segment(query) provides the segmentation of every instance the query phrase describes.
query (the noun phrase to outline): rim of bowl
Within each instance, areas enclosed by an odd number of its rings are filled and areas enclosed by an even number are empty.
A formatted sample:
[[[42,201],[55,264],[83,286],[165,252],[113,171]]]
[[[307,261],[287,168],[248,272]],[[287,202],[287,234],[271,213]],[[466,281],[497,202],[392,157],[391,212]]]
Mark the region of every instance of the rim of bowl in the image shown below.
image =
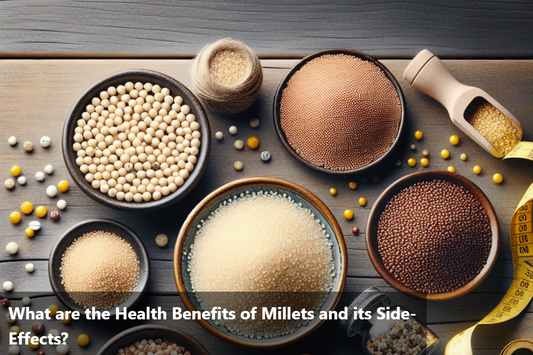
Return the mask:
[[[299,62],[285,75],[280,83],[274,96],[273,107],[273,114],[275,127],[277,134],[283,145],[289,153],[304,165],[318,171],[333,174],[351,174],[365,171],[377,165],[389,157],[399,144],[403,131],[404,123],[405,119],[406,105],[402,89],[393,74],[380,62],[376,59],[364,53],[353,50],[345,49],[330,49],[317,52],[305,57]],[[333,170],[312,164],[299,155],[292,147],[289,143],[281,126],[280,107],[283,92],[292,76],[306,64],[313,59],[327,54],[344,54],[353,56],[372,63],[378,67],[392,83],[398,95],[401,105],[401,117],[396,137],[389,149],[382,156],[370,163],[360,168],[348,170]]]
[[[174,275],[176,284],[181,298],[186,308],[190,311],[197,311],[189,296],[189,292],[186,288],[182,276],[182,249],[189,230],[194,220],[203,208],[207,206],[210,202],[219,197],[227,194],[232,190],[249,185],[270,185],[288,189],[294,191],[305,199],[316,208],[324,217],[330,225],[334,232],[339,245],[341,260],[341,274],[336,289],[329,291],[336,293],[335,298],[330,303],[328,310],[334,309],[340,299],[345,283],[347,271],[347,251],[343,234],[341,229],[333,214],[325,204],[316,196],[308,190],[299,185],[286,180],[276,178],[264,177],[252,177],[233,181],[220,187],[205,197],[191,212],[181,227],[177,240],[174,253]],[[267,343],[257,343],[250,340],[245,340],[234,337],[227,333],[223,332],[206,321],[207,320],[197,320],[203,327],[216,336],[233,344],[251,348],[272,348],[287,345],[295,342],[309,335],[322,324],[325,320],[320,320],[302,334],[284,336],[279,340]]]
[[[114,336],[103,345],[97,353],[97,355],[103,355],[116,354],[116,352],[111,353],[111,350],[115,348],[119,344],[123,344],[132,341],[130,344],[134,344],[139,338],[146,337],[144,334],[147,332],[159,334],[156,338],[162,338],[165,342],[164,335],[175,338],[182,338],[189,343],[189,348],[185,348],[186,351],[191,351],[190,346],[194,347],[193,352],[196,355],[209,355],[209,353],[201,343],[189,334],[181,330],[167,326],[161,325],[140,325],[125,330]],[[181,343],[177,345],[183,346]],[[136,339],[135,341],[131,340]]]
[[[196,185],[201,178],[206,168],[209,156],[211,143],[209,121],[206,113],[201,103],[191,91],[180,82],[166,74],[151,70],[142,69],[120,71],[110,74],[98,80],[80,94],[71,107],[68,113],[63,127],[61,147],[64,162],[70,175],[78,187],[87,195],[96,201],[110,207],[121,210],[138,211],[156,210],[177,202],[188,194]],[[143,202],[139,203],[122,201],[110,197],[93,188],[85,179],[75,162],[76,155],[72,148],[73,142],[74,130],[83,110],[92,98],[109,85],[122,84],[129,80],[134,81],[154,81],[158,84],[163,84],[169,88],[173,96],[180,95],[191,108],[200,124],[201,138],[201,145],[200,150],[195,168],[182,186],[175,192],[156,201]]]
[[[366,234],[366,246],[371,261],[376,270],[387,282],[397,290],[401,292],[417,298],[432,301],[439,301],[448,300],[462,296],[473,290],[487,277],[495,263],[499,252],[500,244],[500,228],[497,216],[490,201],[480,188],[464,176],[440,170],[429,170],[412,173],[397,180],[388,187],[378,198],[372,208],[367,221]],[[385,207],[390,200],[403,189],[421,181],[430,181],[436,179],[449,181],[457,185],[465,187],[469,191],[478,199],[486,211],[490,221],[492,233],[492,246],[484,267],[475,277],[466,284],[459,288],[448,292],[432,294],[419,292],[405,286],[399,282],[387,271],[377,248],[377,237],[376,235],[380,217]]]
[[[49,279],[53,290],[55,294],[61,302],[71,310],[79,311],[83,316],[85,308],[75,303],[68,295],[60,281],[61,276],[59,270],[61,263],[61,259],[65,249],[72,244],[73,240],[79,237],[84,233],[91,231],[102,230],[107,231],[106,227],[110,227],[121,232],[116,234],[130,243],[132,247],[137,254],[139,261],[139,281],[133,292],[124,302],[117,306],[106,310],[113,316],[116,312],[116,307],[132,307],[140,300],[142,293],[147,289],[150,272],[150,262],[147,250],[142,241],[133,230],[123,224],[112,220],[104,219],[92,219],[77,223],[64,232],[54,245],[50,253],[48,268]]]

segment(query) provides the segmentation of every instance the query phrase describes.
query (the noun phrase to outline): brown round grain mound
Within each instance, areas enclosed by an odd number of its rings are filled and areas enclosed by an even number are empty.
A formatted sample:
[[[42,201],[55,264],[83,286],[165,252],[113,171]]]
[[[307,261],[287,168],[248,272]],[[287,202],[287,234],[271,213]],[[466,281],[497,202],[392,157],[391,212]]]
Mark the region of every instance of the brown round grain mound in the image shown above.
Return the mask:
[[[444,180],[432,180],[419,182],[402,190],[390,200],[381,215],[377,231],[378,249],[386,269],[398,282],[415,291],[431,294],[450,292],[464,286],[478,275],[485,266],[492,247],[492,231],[489,216],[480,201],[466,188]]]
[[[390,148],[398,135],[402,114],[401,100],[393,84],[381,69],[372,62],[348,54],[326,54],[311,60],[293,74],[282,94],[280,106],[280,123],[288,142],[298,155],[311,164],[330,170],[346,171],[362,168],[383,156]]]

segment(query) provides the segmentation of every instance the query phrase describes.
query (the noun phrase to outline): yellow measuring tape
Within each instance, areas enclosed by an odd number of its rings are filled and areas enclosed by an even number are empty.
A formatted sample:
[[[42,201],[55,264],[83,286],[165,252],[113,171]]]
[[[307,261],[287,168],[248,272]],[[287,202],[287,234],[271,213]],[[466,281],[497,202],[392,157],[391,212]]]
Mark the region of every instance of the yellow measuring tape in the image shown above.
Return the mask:
[[[511,342],[504,348],[500,354],[501,355],[512,355],[516,350],[525,349],[531,350],[533,353],[533,341],[524,339],[520,339]]]
[[[503,160],[511,158],[519,158],[531,160],[533,161],[533,142],[519,142],[503,159]]]
[[[495,324],[504,322],[515,317],[525,309],[533,297],[533,200],[533,183],[526,192],[515,211],[512,217],[511,224],[511,244],[513,264],[513,281],[509,289],[504,297],[496,307],[484,318],[477,324],[453,337],[446,346],[445,355],[472,355],[471,342],[472,335],[476,327],[481,324]],[[522,142],[518,145],[527,143],[531,145],[530,155],[528,159],[533,160],[531,153],[533,149],[533,143],[527,142]],[[515,343],[513,347],[522,343],[519,342],[533,343],[529,341],[522,340],[517,343],[513,342],[508,345],[509,346]],[[507,158],[518,148],[519,153],[523,148],[517,147],[505,157]],[[522,348],[513,348],[513,351]],[[523,158],[525,156],[512,156]],[[512,352],[508,352],[504,354],[512,354]]]

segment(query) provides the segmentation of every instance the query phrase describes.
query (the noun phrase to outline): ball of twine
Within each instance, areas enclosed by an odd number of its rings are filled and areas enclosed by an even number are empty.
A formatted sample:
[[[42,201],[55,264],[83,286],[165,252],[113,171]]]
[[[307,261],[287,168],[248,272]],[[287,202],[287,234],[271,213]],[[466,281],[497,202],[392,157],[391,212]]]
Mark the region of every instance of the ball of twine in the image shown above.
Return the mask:
[[[258,57],[253,50],[243,43],[229,38],[225,38],[206,46],[202,50],[197,56],[193,64],[191,72],[192,79],[197,93],[208,109],[214,112],[225,115],[233,115],[243,111],[252,105],[258,97],[262,83],[263,77],[261,64]],[[231,85],[226,85],[216,81],[210,70],[211,62],[215,55],[220,52],[226,50],[235,51],[241,53],[244,57],[247,63],[247,69],[243,79],[239,82]]]

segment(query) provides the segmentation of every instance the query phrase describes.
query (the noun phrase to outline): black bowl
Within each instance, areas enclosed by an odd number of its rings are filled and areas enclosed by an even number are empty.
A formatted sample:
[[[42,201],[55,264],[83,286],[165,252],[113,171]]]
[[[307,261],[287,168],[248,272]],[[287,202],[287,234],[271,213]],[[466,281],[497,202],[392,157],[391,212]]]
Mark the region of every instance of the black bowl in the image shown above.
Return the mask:
[[[72,243],[77,238],[81,236],[85,233],[101,230],[114,233],[130,243],[137,255],[139,260],[140,271],[138,284],[135,288],[131,296],[118,306],[123,307],[131,307],[139,300],[142,293],[147,287],[150,270],[150,264],[148,254],[144,245],[139,237],[130,229],[122,224],[114,221],[102,219],[94,219],[78,223],[65,232],[58,240],[51,251],[49,261],[49,280],[56,295],[62,303],[70,309],[84,314],[85,308],[73,301],[69,296],[61,282],[60,270],[62,257],[65,251]],[[116,309],[114,307],[108,310],[112,316],[115,314]]]
[[[127,70],[115,73],[105,77],[96,82],[82,94],[78,98],[69,111],[62,131],[62,151],[64,160],[70,175],[83,192],[98,202],[110,207],[123,210],[133,210],[140,211],[155,210],[177,202],[191,191],[200,179],[206,169],[210,148],[210,130],[207,116],[200,102],[190,90],[178,81],[167,75],[152,70]],[[98,96],[101,91],[111,86],[121,85],[129,81],[135,81],[148,82],[169,88],[172,96],[181,96],[186,104],[190,106],[191,112],[195,114],[198,122],[200,123],[201,141],[197,162],[194,169],[183,185],[175,192],[156,201],[137,203],[117,200],[93,188],[85,179],[75,161],[77,157],[76,152],[72,149],[74,133],[78,120],[93,97]]]
[[[118,350],[143,339],[150,340],[162,339],[164,341],[177,344],[178,346],[182,346],[193,355],[209,355],[208,351],[194,338],[188,334],[180,330],[166,326],[146,325],[141,325],[126,330],[115,336],[102,346],[96,355],[116,355]]]
[[[351,174],[365,171],[375,166],[389,157],[399,144],[404,125],[405,115],[405,100],[400,86],[391,72],[382,64],[374,58],[363,53],[346,49],[334,49],[317,52],[304,58],[293,67],[285,76],[279,85],[274,97],[273,108],[275,128],[280,140],[289,153],[293,156],[300,162],[306,166],[318,171],[334,174]],[[372,162],[360,168],[349,170],[335,170],[327,169],[321,166],[314,165],[299,155],[289,143],[285,134],[281,126],[280,117],[280,109],[282,94],[292,76],[311,60],[329,54],[343,54],[353,56],[372,63],[380,69],[393,85],[399,97],[402,108],[400,123],[398,128],[398,132],[394,141],[386,153]]]

